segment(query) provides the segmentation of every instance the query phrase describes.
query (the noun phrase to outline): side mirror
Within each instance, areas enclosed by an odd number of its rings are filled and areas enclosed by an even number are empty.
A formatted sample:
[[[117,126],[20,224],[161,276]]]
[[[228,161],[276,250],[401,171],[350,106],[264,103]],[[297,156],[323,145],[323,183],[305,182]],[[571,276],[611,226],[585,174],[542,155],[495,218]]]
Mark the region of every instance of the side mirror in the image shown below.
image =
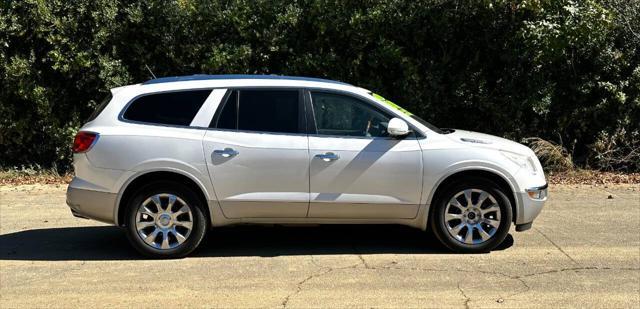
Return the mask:
[[[387,128],[388,133],[392,136],[398,137],[403,136],[404,136],[410,133],[410,131],[407,123],[403,120],[399,118],[392,118],[389,122]]]

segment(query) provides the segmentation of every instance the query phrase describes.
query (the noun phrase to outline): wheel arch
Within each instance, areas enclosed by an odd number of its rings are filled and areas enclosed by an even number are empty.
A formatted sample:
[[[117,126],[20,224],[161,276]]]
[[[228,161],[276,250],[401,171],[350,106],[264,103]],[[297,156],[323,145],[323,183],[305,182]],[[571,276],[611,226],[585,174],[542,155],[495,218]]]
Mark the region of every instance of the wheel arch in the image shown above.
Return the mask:
[[[474,168],[468,168],[452,172],[444,176],[437,182],[436,189],[431,191],[428,201],[429,209],[428,216],[430,217],[434,208],[430,207],[446,190],[446,188],[455,183],[462,181],[466,178],[473,177],[485,178],[497,184],[506,194],[510,201],[513,214],[513,221],[515,222],[518,210],[516,193],[517,189],[513,182],[504,174],[498,171],[486,168],[476,167]],[[426,218],[427,225],[430,218]]]
[[[208,206],[207,192],[202,183],[190,175],[174,170],[155,170],[137,174],[129,178],[118,195],[116,204],[114,217],[118,226],[124,226],[124,216],[126,212],[124,210],[127,205],[127,203],[137,189],[152,181],[164,180],[178,182],[188,187],[197,194],[203,204],[203,209],[208,221],[210,222],[211,216],[211,212]]]

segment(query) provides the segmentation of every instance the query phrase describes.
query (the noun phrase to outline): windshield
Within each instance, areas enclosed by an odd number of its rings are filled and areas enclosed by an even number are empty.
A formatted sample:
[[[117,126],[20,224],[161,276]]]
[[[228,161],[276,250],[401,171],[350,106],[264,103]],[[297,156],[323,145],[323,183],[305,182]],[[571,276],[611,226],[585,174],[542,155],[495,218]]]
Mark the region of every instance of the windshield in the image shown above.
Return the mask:
[[[431,130],[435,132],[440,134],[444,134],[445,132],[439,128],[421,118],[405,109],[394,103],[375,93],[371,92],[370,91],[370,95],[382,103],[394,109],[395,109],[417,121]]]

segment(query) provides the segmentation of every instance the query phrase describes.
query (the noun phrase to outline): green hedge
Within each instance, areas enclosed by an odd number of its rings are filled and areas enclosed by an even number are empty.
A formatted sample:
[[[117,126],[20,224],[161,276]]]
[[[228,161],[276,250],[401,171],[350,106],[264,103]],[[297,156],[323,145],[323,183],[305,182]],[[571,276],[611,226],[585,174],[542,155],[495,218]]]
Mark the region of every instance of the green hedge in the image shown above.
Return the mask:
[[[0,13],[0,166],[30,165],[68,167],[70,155],[69,144],[75,132],[109,88],[149,80],[146,64],[159,76],[167,76],[202,73],[217,74],[234,73],[299,75],[336,79],[374,90],[437,125],[481,131],[516,139],[534,136],[561,142],[573,153],[574,160],[584,165],[597,156],[591,150],[600,137],[619,133],[638,136],[640,118],[640,4],[635,0],[582,1],[546,0],[510,1],[417,1],[413,0],[365,1],[209,1],[15,0],[2,2]],[[617,169],[638,170],[640,162],[614,165]]]

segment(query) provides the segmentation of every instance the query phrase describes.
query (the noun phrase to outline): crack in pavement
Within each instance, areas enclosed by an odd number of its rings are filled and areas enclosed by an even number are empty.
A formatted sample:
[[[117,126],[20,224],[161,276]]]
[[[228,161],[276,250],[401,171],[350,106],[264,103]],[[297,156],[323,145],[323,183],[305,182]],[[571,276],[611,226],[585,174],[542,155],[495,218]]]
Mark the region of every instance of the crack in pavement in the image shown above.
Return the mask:
[[[360,260],[362,264],[365,268],[366,269],[371,269],[371,268],[367,263],[362,255],[363,254],[359,252],[357,248],[356,243],[353,243],[352,246],[354,252]]]
[[[530,291],[531,290],[531,286],[528,285],[522,278],[518,277],[510,277],[510,279],[516,280],[521,283],[520,284],[524,286],[526,288],[522,291],[518,291],[514,293],[508,295],[504,297],[503,296],[503,301],[506,299],[510,299],[515,296],[518,295],[524,294]]]
[[[317,267],[324,268],[324,271],[310,275],[301,281],[297,283],[295,291],[285,297],[281,304],[281,308],[286,308],[288,304],[292,297],[296,296],[298,294],[302,291],[302,286],[306,283],[311,280],[325,275],[335,270],[339,270],[351,268],[357,268],[360,263],[348,266],[336,268],[325,266],[319,265],[315,260],[313,255],[310,255],[311,263]]]
[[[319,277],[333,271],[352,268],[357,270],[359,265],[365,266],[358,269],[378,270],[403,270],[429,272],[452,272],[475,273],[498,276],[510,280],[516,280],[524,289],[500,298],[503,300],[513,299],[514,296],[520,295],[529,292],[532,288],[524,279],[542,275],[557,273],[568,271],[611,270],[626,270],[639,271],[640,268],[623,268],[601,267],[592,266],[584,267],[576,267],[556,269],[536,272],[520,275],[511,275],[498,271],[473,270],[457,269],[445,269],[414,267],[402,267],[386,265],[376,266],[370,265],[362,255],[358,254],[360,264],[340,268],[332,268],[325,266],[320,266],[313,261],[314,265],[321,267],[328,268],[325,272],[311,276],[303,281],[298,285],[299,290],[290,296],[298,294],[302,289],[302,285],[311,279]],[[469,308],[470,304],[473,300],[461,287],[462,281],[457,283],[457,287],[464,299],[464,304],[465,308]]]
[[[573,271],[596,270],[629,270],[636,271],[640,270],[640,268],[620,268],[604,267],[600,267],[592,266],[590,267],[581,267],[565,268],[559,269],[540,272],[537,272],[513,277],[514,279],[521,278],[527,278],[536,276],[541,275],[550,274],[568,271]]]
[[[536,272],[520,275],[511,275],[498,271],[491,271],[472,269],[468,270],[462,269],[447,269],[414,267],[403,267],[387,265],[374,266],[368,263],[363,255],[357,249],[356,245],[353,244],[354,255],[358,257],[360,263],[348,266],[335,268],[318,264],[313,255],[310,255],[311,263],[315,266],[323,270],[308,276],[296,284],[296,290],[285,297],[281,303],[281,308],[286,308],[292,298],[301,293],[305,284],[311,280],[321,277],[337,270],[352,269],[358,269],[361,264],[363,267],[359,269],[374,270],[403,270],[429,272],[453,272],[476,273],[488,275],[492,275],[505,278],[507,280],[516,280],[524,289],[508,295],[504,297],[499,296],[501,300],[511,299],[515,296],[524,294],[528,292],[533,288],[523,279],[541,275],[570,271],[601,270],[640,270],[640,268],[621,268],[599,267],[594,266],[582,267],[563,268]],[[575,264],[581,265],[569,255],[559,246],[537,228],[533,228]],[[466,293],[461,286],[464,280],[457,283],[457,288],[464,299],[464,306],[466,309],[470,308],[470,304],[473,300]],[[393,261],[391,265],[397,265]]]
[[[298,294],[302,291],[302,285],[303,285],[308,281],[312,279],[323,275],[328,273],[332,271],[332,269],[326,269],[325,271],[320,273],[314,274],[309,276],[303,280],[297,283],[296,287],[296,291],[286,296],[284,300],[283,300],[281,304],[282,308],[286,308],[291,298]]]
[[[437,269],[433,268],[413,267],[395,267],[384,265],[382,266],[369,266],[369,269],[379,269],[402,270],[408,270],[430,272],[456,272],[473,273],[488,274],[500,276],[505,277],[511,279],[516,279],[511,276],[501,272],[497,271],[487,271],[471,269]]]
[[[426,272],[452,272],[475,273],[493,275],[497,276],[502,277],[508,280],[515,280],[519,282],[524,288],[524,290],[508,295],[503,299],[507,299],[516,295],[523,294],[532,289],[524,280],[517,276],[513,276],[497,271],[470,270],[460,269],[435,269],[431,268],[411,267],[400,267],[382,266],[380,267],[370,267],[370,269],[378,269],[401,270],[421,271]],[[460,286],[462,282],[458,282],[456,286],[465,299],[464,306],[465,304],[465,308],[469,308],[469,304],[472,300],[471,297],[467,296],[463,289]]]
[[[357,255],[365,269],[376,269],[371,267],[367,264],[367,263],[362,255],[363,254],[357,254]]]
[[[517,280],[523,285],[527,288],[523,291],[521,291],[505,296],[504,299],[512,299],[512,297],[526,293],[531,290],[531,286],[528,285],[524,280],[524,278],[528,278],[548,274],[558,273],[566,271],[572,271],[595,270],[640,270],[640,268],[617,268],[601,267],[603,268],[595,267],[576,267],[572,268],[565,268],[547,271],[538,272],[517,276],[510,277],[515,280]]]
[[[296,284],[296,290],[292,293],[286,296],[281,303],[282,308],[286,308],[291,298],[301,292],[302,288],[302,285],[316,276],[318,276],[328,272],[327,270],[326,272],[322,272],[317,274],[314,274],[310,275],[301,281]],[[313,255],[310,255],[311,261],[311,263],[317,267],[322,268],[326,268],[323,266],[321,266],[316,263],[314,258]],[[330,268],[328,268],[329,270],[330,272]]]
[[[567,253],[558,245],[545,234],[541,232],[538,228],[534,227],[532,228],[539,233],[541,235],[554,246],[562,253],[574,263],[577,265],[582,265],[579,263],[574,259]]]
[[[467,296],[463,289],[462,290],[461,285],[460,287],[461,282],[458,282],[457,287],[460,292],[465,299],[464,305],[466,309],[468,309],[470,308],[469,304],[471,300],[471,298]]]
[[[544,271],[515,276],[509,275],[501,272],[495,271],[470,270],[454,269],[435,269],[411,267],[410,268],[382,266],[382,269],[399,270],[407,270],[431,272],[463,272],[467,273],[471,272],[476,273],[489,274],[503,277],[510,280],[517,280],[524,288],[524,290],[508,295],[501,299],[506,300],[511,299],[515,296],[527,293],[531,290],[531,286],[524,281],[524,278],[530,278],[535,276],[556,273],[567,271],[599,270],[633,270],[638,271],[640,268],[622,268],[600,267],[578,267],[557,269],[548,271]],[[462,282],[458,282],[457,287],[460,292],[465,299],[465,308],[469,308],[469,304],[472,300],[472,298],[468,296],[460,286]],[[370,269],[380,269],[377,267],[370,267]]]

